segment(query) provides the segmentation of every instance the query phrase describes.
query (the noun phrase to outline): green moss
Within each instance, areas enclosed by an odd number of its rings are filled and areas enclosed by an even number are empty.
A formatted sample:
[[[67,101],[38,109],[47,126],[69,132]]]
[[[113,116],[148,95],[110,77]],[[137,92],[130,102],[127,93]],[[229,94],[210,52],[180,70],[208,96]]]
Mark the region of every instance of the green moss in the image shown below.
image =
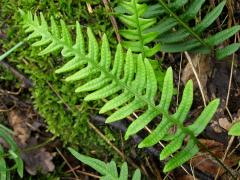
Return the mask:
[[[84,94],[78,95],[74,93],[75,85],[62,82],[63,77],[54,74],[55,69],[64,63],[64,61],[59,54],[41,57],[38,56],[39,49],[29,48],[25,45],[22,50],[18,50],[9,57],[11,63],[26,74],[32,81],[34,85],[31,91],[32,93],[32,98],[35,108],[46,121],[48,130],[56,136],[58,136],[63,142],[66,145],[77,147],[86,154],[94,152],[96,157],[106,157],[118,159],[120,158],[113,149],[92,129],[88,126],[89,114],[93,106],[97,108],[98,104],[90,105],[82,101],[84,97]],[[114,34],[113,29],[111,24],[103,7],[98,4],[97,1],[88,1],[92,6],[94,13],[89,15],[87,10],[85,1],[78,2],[69,0],[65,1],[60,0],[57,2],[53,0],[33,1],[20,0],[16,2],[3,0],[2,5],[0,2],[0,11],[3,10],[0,18],[6,20],[0,23],[0,27],[5,26],[3,30],[7,38],[0,41],[0,42],[6,50],[23,39],[25,34],[20,30],[18,25],[21,20],[17,11],[19,7],[23,10],[30,10],[33,12],[43,12],[46,19],[50,19],[50,16],[54,16],[56,19],[61,18],[65,20],[69,24],[75,24],[75,20],[80,20],[81,25],[87,24],[93,27],[94,33],[105,32],[110,38]],[[117,146],[120,147],[120,142],[115,141],[119,135],[113,132],[106,126],[98,128]],[[114,36],[111,40],[112,44],[116,43]]]

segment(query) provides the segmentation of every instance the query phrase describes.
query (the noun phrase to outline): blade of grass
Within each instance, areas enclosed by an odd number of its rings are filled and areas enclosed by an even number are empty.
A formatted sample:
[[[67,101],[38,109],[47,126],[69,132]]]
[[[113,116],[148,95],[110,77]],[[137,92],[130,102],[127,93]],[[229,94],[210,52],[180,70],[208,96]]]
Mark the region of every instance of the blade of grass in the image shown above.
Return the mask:
[[[24,44],[24,41],[22,41],[18,43],[13,47],[6,52],[0,56],[0,61],[2,61],[4,59],[10,54],[18,48]]]

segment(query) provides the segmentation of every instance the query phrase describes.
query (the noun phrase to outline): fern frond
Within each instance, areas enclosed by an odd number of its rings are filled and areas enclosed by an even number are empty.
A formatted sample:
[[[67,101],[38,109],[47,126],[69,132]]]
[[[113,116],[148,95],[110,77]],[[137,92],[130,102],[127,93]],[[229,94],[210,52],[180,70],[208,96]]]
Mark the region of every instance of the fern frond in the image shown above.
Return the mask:
[[[160,21],[152,24],[147,27],[142,33],[149,34],[154,33],[154,36],[151,42],[156,41],[160,44],[160,51],[165,52],[173,53],[178,52],[190,51],[198,53],[208,54],[212,52],[213,49],[235,34],[240,31],[240,26],[237,25],[213,35],[207,37],[203,37],[204,31],[212,25],[222,12],[227,0],[225,0],[220,3],[203,17],[203,19],[196,23],[196,25],[192,27],[189,25],[189,21],[193,20],[201,9],[205,1],[206,0],[196,0],[192,1],[184,0],[183,1],[179,0],[174,1],[167,4],[163,0],[159,0],[159,3],[155,5],[148,5],[143,3],[137,5],[145,7],[145,10],[136,9],[131,16],[136,17],[138,13],[144,11],[143,18],[148,19],[153,19],[160,15]],[[240,47],[236,44],[230,44],[223,49],[224,51],[218,48],[216,48],[217,55],[216,58],[221,59],[237,51]],[[177,12],[184,6],[188,7],[187,8],[182,15],[177,15]],[[132,38],[128,37],[123,34],[123,37],[130,40],[133,46],[128,46],[129,48],[133,48],[134,43]],[[124,13],[122,13],[119,18],[124,20],[125,16]],[[131,3],[125,0],[124,3]],[[125,26],[129,27],[128,24]]]
[[[103,176],[99,179],[114,180],[128,180],[128,168],[127,163],[123,163],[120,169],[120,173],[118,176],[118,172],[116,164],[114,161],[109,162],[111,163],[106,163],[97,159],[86,156],[79,153],[73,149],[72,148],[68,148],[68,149],[75,158],[91,167],[101,174]],[[139,169],[136,169],[134,173],[132,179],[133,180],[140,180],[141,178],[141,174]]]
[[[57,73],[72,72],[66,79],[68,81],[77,82],[84,78],[87,82],[76,89],[76,92],[90,92],[85,98],[86,101],[95,100],[99,100],[103,98],[110,99],[101,109],[100,114],[118,109],[108,117],[106,122],[108,123],[120,120],[129,116],[137,110],[147,110],[129,125],[124,138],[126,139],[140,131],[149,123],[154,120],[156,116],[162,116],[162,120],[158,127],[153,132],[154,135],[150,134],[138,147],[152,146],[165,137],[169,135],[168,131],[172,126],[177,125],[178,129],[176,133],[171,135],[168,139],[169,143],[164,151],[164,155],[160,155],[162,160],[171,155],[175,157],[169,161],[170,165],[167,162],[167,171],[171,170],[190,159],[193,155],[197,153],[197,141],[196,137],[201,133],[211,119],[219,103],[218,99],[211,102],[209,104],[193,124],[187,127],[183,125],[192,103],[193,89],[191,80],[188,82],[185,88],[182,100],[176,113],[172,115],[169,112],[169,108],[173,94],[173,73],[171,68],[168,68],[164,80],[162,93],[160,103],[156,104],[156,97],[158,85],[154,71],[148,59],[139,54],[136,59],[131,50],[128,50],[125,56],[120,43],[117,47],[113,61],[107,37],[103,35],[100,47],[90,28],[87,29],[88,43],[87,51],[84,49],[85,45],[82,35],[82,31],[80,25],[76,22],[76,38],[75,43],[72,43],[70,34],[65,23],[61,22],[61,31],[54,24],[56,24],[52,18],[52,26],[46,28],[44,17],[40,22],[37,16],[34,17],[29,14],[23,14],[24,18],[24,23],[26,30],[29,34],[28,38],[39,37],[34,44],[45,41],[39,44],[45,48],[39,53],[52,52],[57,49],[49,49],[53,44],[57,44],[64,57],[69,57],[70,61],[56,71]],[[185,148],[181,148],[184,140],[189,134],[190,139]],[[193,146],[195,151],[189,154],[185,154]],[[53,28],[55,32],[62,32],[57,35],[53,33]],[[179,158],[180,154],[184,154],[183,158]],[[111,165],[113,169],[115,165]],[[176,146],[176,140],[178,145]]]
[[[143,16],[146,11],[148,5],[144,4],[140,4],[139,5],[138,0],[132,0],[130,1],[122,1],[117,9],[122,9],[119,13],[119,18],[127,27],[126,29],[120,30],[120,34],[127,40],[122,42],[122,43],[124,47],[129,48],[134,52],[142,53],[144,58],[145,57],[150,57],[160,50],[160,45],[158,44],[151,48],[147,45],[151,42],[158,36],[158,34],[154,32],[145,32],[145,30],[152,26],[152,25],[156,23],[156,18],[144,18]]]
[[[179,16],[175,15],[175,10],[168,6],[164,1],[160,0],[159,2],[162,8],[173,17],[175,23],[173,23],[169,28],[159,32],[159,35],[161,35],[160,39],[159,39],[162,45],[162,51],[169,52],[174,52],[191,51],[208,54],[216,46],[220,45],[222,42],[235,34],[240,31],[240,26],[238,25],[235,26],[213,35],[206,38],[202,38],[198,35],[203,33],[218,17],[221,13],[227,1],[224,0],[204,17],[202,21],[201,21],[194,27],[189,27],[188,21],[194,18],[201,7],[206,0],[196,0],[192,2],[189,6],[188,10],[183,14]],[[230,45],[225,47],[225,52],[220,55],[216,55],[218,59],[222,59],[230,54],[231,54],[238,50],[236,45]],[[157,32],[159,27],[164,23],[160,21],[156,27],[153,27],[153,32]],[[175,27],[178,23],[181,27],[179,28]],[[174,26],[175,30],[173,32],[172,29]]]

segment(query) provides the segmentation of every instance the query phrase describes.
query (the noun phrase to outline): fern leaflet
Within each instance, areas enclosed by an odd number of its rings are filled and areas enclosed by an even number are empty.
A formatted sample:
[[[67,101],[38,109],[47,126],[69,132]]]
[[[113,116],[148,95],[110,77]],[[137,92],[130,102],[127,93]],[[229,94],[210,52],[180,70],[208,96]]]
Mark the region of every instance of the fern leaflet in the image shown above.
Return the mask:
[[[129,48],[134,52],[142,53],[144,58],[145,57],[150,57],[160,50],[160,45],[158,44],[151,48],[146,45],[148,44],[154,40],[158,35],[158,33],[154,32],[145,32],[146,29],[150,27],[154,24],[156,23],[156,18],[144,18],[143,16],[146,11],[148,5],[144,4],[140,4],[139,5],[138,0],[131,0],[130,2],[128,1],[122,1],[116,9],[119,13],[119,19],[129,28],[127,29],[120,30],[120,34],[126,39],[129,41],[123,41],[122,43],[124,47]]]
[[[89,165],[91,167],[101,174],[103,176],[99,179],[104,180],[128,180],[128,168],[127,163],[123,163],[120,170],[120,174],[118,174],[118,172],[116,164],[113,160],[109,163],[104,163],[104,162],[97,159],[86,156],[79,153],[73,149],[72,148],[68,148],[72,155],[85,164]],[[134,173],[132,179],[133,180],[140,180],[141,178],[141,174],[139,169],[136,169]]]

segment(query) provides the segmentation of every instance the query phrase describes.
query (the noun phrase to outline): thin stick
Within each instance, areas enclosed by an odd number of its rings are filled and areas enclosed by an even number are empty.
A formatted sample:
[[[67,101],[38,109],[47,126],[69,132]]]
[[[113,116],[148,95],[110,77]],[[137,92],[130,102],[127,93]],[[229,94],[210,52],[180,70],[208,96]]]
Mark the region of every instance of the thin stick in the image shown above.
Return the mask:
[[[117,40],[118,40],[118,44],[119,43],[121,42],[121,38],[119,32],[118,26],[116,20],[114,16],[111,15],[109,16],[115,32]],[[109,5],[109,4],[108,0],[102,0],[103,3],[105,7],[107,12],[110,13],[112,13],[112,9]]]
[[[2,61],[1,60],[0,65],[6,69],[7,69],[18,79],[22,82],[21,87],[28,89],[29,88],[33,86],[32,82],[21,73],[17,70],[11,66],[11,65],[4,61]]]
[[[93,10],[90,4],[88,3],[86,3],[88,12],[90,13],[88,14],[92,14],[93,12]]]
[[[31,146],[32,147],[28,147],[24,149],[23,148],[23,152],[27,152],[32,151],[36,149],[38,149],[45,146],[51,142],[57,137],[54,136],[50,138],[43,142],[43,143]]]
[[[176,103],[178,107],[179,101],[179,95],[180,87],[180,83],[181,79],[180,81],[181,77],[182,67],[182,58],[183,60],[182,56],[182,52],[181,55],[180,66],[179,70],[178,79],[177,92],[177,102]]]
[[[234,136],[232,136],[229,141],[228,145],[224,153],[224,155],[222,159],[223,163],[224,162],[227,156],[229,150],[233,142],[234,138]],[[221,169],[221,167],[219,167],[216,175],[214,179],[217,180]]]
[[[234,53],[232,58],[231,65],[231,70],[229,80],[228,87],[228,91],[226,101],[225,108],[228,107],[229,99],[231,90],[232,82],[233,71],[235,59],[235,55]],[[236,36],[235,39],[236,41]]]
[[[63,159],[67,165],[70,169],[73,174],[77,180],[79,179],[77,175],[74,170],[70,164],[61,152],[56,146],[56,149],[59,154]]]
[[[229,99],[231,90],[232,82],[233,71],[235,59],[235,54],[233,54],[231,63],[231,67],[230,76],[229,78],[228,89],[226,101],[225,108],[227,111],[232,121],[233,121],[232,115],[231,114],[228,108]],[[222,159],[223,163],[226,158],[229,150],[233,142],[234,138],[234,136],[232,136],[229,141],[227,148],[224,153],[224,155]],[[214,179],[217,180],[220,172],[221,168],[220,169],[219,167],[216,175]],[[236,35],[235,37],[235,43],[236,41]]]
[[[90,122],[88,121],[89,126],[93,129],[94,129],[95,132],[101,137],[102,137],[102,139],[114,149],[122,158],[127,160],[134,168],[138,168],[138,167],[131,159],[127,157],[113,144],[111,142],[107,137],[106,139],[106,136],[102,134],[100,130]]]
[[[200,81],[198,77],[198,75],[194,66],[191,59],[190,54],[189,56],[188,52],[184,51],[186,52],[184,52],[186,57],[188,61],[191,66],[193,72],[197,81],[199,87],[199,91],[200,90],[204,105],[206,108],[206,101],[202,86]]]
[[[90,177],[92,177],[96,179],[100,179],[101,177],[90,173],[78,170],[77,171],[78,173],[89,176]]]

